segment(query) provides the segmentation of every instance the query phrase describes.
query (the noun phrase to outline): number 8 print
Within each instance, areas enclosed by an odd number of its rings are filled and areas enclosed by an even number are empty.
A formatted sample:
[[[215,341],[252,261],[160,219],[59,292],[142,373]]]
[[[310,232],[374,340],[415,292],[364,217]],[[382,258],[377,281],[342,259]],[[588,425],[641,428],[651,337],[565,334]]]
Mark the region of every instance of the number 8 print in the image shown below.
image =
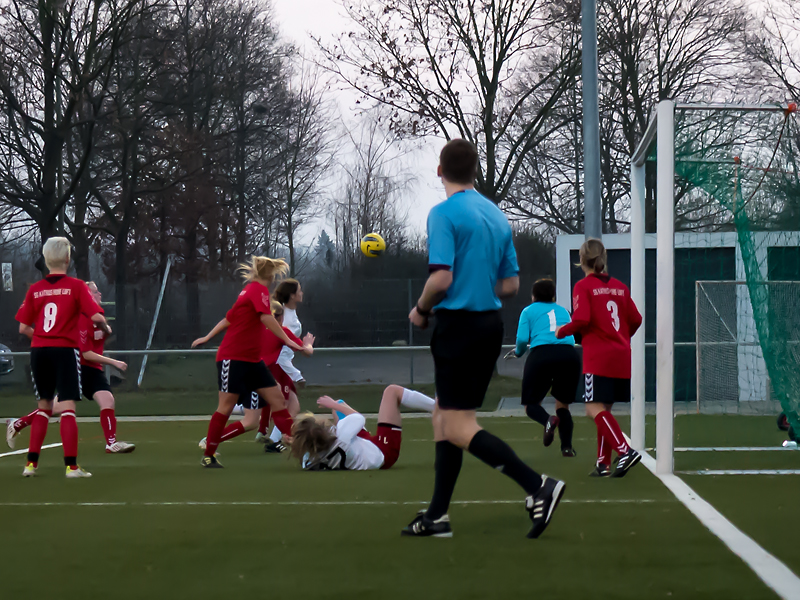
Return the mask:
[[[55,324],[57,312],[57,305],[54,303],[48,303],[44,309],[44,319],[43,328],[46,333],[52,330]]]
[[[620,323],[618,311],[618,305],[613,301],[607,301],[607,308],[611,314],[612,324],[615,330],[619,331],[620,327]]]

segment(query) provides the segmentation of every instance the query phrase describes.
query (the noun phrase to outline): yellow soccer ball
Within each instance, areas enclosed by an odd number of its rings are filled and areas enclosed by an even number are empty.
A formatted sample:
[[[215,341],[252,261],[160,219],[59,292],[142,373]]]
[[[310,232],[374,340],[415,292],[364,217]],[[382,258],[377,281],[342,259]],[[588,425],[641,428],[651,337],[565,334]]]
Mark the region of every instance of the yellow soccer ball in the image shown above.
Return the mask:
[[[379,235],[375,233],[370,233],[363,237],[360,244],[360,247],[363,254],[368,257],[376,257],[380,255],[385,251],[386,247],[384,239]]]

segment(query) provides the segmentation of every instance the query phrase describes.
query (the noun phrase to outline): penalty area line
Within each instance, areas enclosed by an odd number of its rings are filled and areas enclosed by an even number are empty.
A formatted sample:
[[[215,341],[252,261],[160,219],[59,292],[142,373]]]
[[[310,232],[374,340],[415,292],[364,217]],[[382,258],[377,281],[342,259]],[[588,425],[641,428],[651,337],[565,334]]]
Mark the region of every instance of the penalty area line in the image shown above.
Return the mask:
[[[22,449],[13,451],[0,454],[0,458],[10,456],[16,455],[27,454],[29,450],[29,448]],[[55,444],[50,444],[42,446],[42,450],[52,448],[61,447],[63,443],[53,443]]]
[[[708,502],[701,497],[687,484],[675,474],[657,474],[656,469],[656,460],[646,452],[642,450],[642,464],[665,485],[680,502],[713,534],[717,537],[735,554],[771,589],[783,600],[800,600],[800,578],[782,562],[763,548],[756,542],[739,529]]]
[[[150,507],[173,506],[260,506],[284,506],[288,507],[299,506],[385,506],[426,505],[429,501],[156,501],[152,502],[0,502],[0,507]],[[648,504],[662,501],[651,499],[562,499],[561,503],[580,504]],[[497,505],[522,504],[523,500],[466,500],[450,502],[455,505]]]

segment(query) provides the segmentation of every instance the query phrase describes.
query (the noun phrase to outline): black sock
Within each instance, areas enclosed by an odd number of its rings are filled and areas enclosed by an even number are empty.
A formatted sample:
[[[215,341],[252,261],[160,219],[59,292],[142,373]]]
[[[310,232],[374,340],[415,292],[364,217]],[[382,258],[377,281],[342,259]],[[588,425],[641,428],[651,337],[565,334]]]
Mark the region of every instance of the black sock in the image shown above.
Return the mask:
[[[572,440],[574,425],[570,410],[566,408],[560,408],[556,410],[556,415],[559,419],[558,430],[562,449],[572,448]]]
[[[469,452],[493,468],[497,468],[516,482],[529,494],[533,494],[542,486],[542,479],[540,475],[527,466],[505,442],[485,430],[480,430],[473,438],[468,448]]]
[[[440,441],[435,443],[435,481],[433,497],[425,516],[432,520],[436,520],[447,513],[449,505],[461,468],[463,460],[463,450],[448,441]]]
[[[70,466],[77,466],[77,457],[64,457],[64,462],[65,466],[69,467]]]
[[[526,406],[526,413],[528,417],[535,421],[545,427],[550,416],[548,412],[545,410],[541,404],[530,404]]]
[[[32,463],[38,463],[39,457],[39,453],[29,452],[27,455],[27,462]]]

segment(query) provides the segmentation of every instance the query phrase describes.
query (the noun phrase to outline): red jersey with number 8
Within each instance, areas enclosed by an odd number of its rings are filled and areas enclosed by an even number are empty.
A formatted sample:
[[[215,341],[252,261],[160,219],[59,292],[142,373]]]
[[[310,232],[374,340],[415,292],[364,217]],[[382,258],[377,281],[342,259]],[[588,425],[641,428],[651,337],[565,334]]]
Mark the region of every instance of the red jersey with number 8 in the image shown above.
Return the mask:
[[[85,282],[65,275],[50,275],[29,287],[24,301],[15,317],[18,322],[34,327],[31,346],[35,348],[40,347],[55,347],[80,348],[79,321],[81,315],[89,318],[102,311],[92,297]]]
[[[561,338],[578,333],[582,334],[583,364],[583,373],[614,378],[629,379],[631,375],[631,355],[630,338],[642,324],[642,317],[631,298],[629,289],[621,282],[607,275],[590,274],[576,284],[573,290],[573,312],[571,322],[558,330],[557,337]]]

